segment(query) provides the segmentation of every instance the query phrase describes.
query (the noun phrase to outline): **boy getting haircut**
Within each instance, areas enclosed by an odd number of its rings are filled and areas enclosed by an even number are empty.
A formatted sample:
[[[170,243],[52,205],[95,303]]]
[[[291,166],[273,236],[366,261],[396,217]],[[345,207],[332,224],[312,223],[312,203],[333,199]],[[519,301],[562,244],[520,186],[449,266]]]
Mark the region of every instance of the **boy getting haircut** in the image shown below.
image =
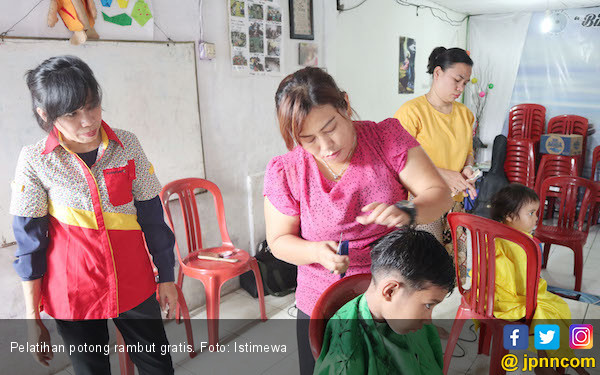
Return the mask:
[[[452,259],[443,246],[428,232],[411,229],[401,229],[383,237],[372,245],[371,258],[372,281],[366,292],[346,304],[328,321],[321,354],[317,361],[314,374],[441,374],[443,367],[443,354],[437,330],[430,322],[432,310],[455,287],[455,273]]]

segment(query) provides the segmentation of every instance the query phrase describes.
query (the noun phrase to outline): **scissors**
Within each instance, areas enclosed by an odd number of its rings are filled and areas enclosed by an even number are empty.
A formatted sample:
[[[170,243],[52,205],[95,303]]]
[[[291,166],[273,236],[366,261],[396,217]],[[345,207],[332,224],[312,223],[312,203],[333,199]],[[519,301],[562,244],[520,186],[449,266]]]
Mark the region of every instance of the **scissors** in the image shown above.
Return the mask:
[[[343,231],[340,235],[340,238],[338,246],[337,253],[339,255],[348,256],[349,242],[348,240],[342,241]],[[345,277],[345,272],[340,275],[340,279],[341,278]]]

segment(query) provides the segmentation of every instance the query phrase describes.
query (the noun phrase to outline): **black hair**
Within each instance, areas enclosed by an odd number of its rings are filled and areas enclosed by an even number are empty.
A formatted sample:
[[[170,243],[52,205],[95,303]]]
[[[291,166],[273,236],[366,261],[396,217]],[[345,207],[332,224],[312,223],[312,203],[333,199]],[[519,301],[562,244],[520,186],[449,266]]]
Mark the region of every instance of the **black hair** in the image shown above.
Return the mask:
[[[434,49],[431,53],[428,60],[427,73],[432,74],[437,66],[440,66],[443,71],[450,67],[456,63],[464,63],[472,67],[474,63],[465,50],[460,48],[453,48],[447,49],[442,46],[434,48]]]
[[[523,205],[533,202],[539,202],[539,198],[535,191],[528,187],[517,183],[511,183],[500,190],[491,198],[491,209],[490,213],[492,219],[499,222],[503,222],[508,217],[517,215]]]
[[[26,81],[32,97],[32,109],[40,127],[47,132],[51,132],[55,120],[59,117],[72,112],[82,107],[87,103],[94,107],[101,104],[101,89],[92,71],[87,64],[77,57],[65,55],[52,57],[44,61],[40,65],[26,73]],[[43,109],[47,116],[46,122],[37,114],[36,107]]]
[[[432,285],[445,288],[450,292],[455,288],[455,271],[452,258],[441,243],[431,234],[425,231],[404,228],[399,230],[392,232],[373,243],[371,253],[371,271],[373,279],[376,283],[379,277],[392,273],[398,273],[412,290],[422,290]]]

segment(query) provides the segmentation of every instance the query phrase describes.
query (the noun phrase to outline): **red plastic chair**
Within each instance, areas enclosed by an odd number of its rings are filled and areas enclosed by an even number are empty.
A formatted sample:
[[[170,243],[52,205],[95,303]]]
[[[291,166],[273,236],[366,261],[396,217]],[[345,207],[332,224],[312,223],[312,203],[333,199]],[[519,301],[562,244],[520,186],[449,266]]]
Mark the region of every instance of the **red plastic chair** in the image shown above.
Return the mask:
[[[444,355],[444,368],[443,373],[447,374],[456,344],[466,320],[471,319],[477,319],[481,323],[479,343],[479,353],[490,355],[490,345],[492,341],[492,349],[489,375],[505,374],[501,366],[501,358],[509,352],[503,347],[503,325],[516,323],[495,318],[493,314],[495,295],[495,238],[501,238],[514,242],[523,248],[527,256],[526,299],[526,312],[523,324],[529,325],[532,321],[537,304],[537,293],[540,274],[540,251],[533,239],[521,232],[505,225],[489,219],[465,213],[449,213],[448,220],[451,228],[456,262],[458,258],[457,250],[457,227],[463,227],[470,231],[473,246],[472,283],[471,289],[467,290],[459,283],[458,288],[462,296],[460,305],[451,330]],[[460,279],[458,264],[456,264],[457,279]]]
[[[541,136],[544,132],[546,108],[544,106],[537,104],[519,104],[512,107],[509,112],[509,120],[508,139],[528,139],[532,140],[536,143],[540,141]]]
[[[542,156],[536,179],[535,188],[536,193],[541,197],[541,187],[544,180],[550,177],[557,176],[579,176],[578,159],[575,157],[546,154]],[[547,218],[553,217],[556,198],[559,195],[554,192],[548,192],[547,198],[548,206],[552,208],[547,210]]]
[[[600,146],[596,146],[593,151],[592,163],[591,170],[591,180],[596,181],[596,171],[597,165],[600,160]]]
[[[533,189],[535,185],[535,160],[534,145],[533,141],[526,139],[507,139],[507,146],[506,157],[504,165],[504,170],[508,180],[512,183],[519,183],[524,185]]]
[[[189,354],[190,358],[194,358],[197,354],[194,348],[194,342],[193,338],[189,312],[184,296],[180,288],[176,285],[175,285],[178,295],[178,308],[180,305],[184,321],[188,345],[192,346],[192,350]],[[120,351],[118,355],[119,359],[120,371],[122,375],[135,375],[134,365],[126,351]],[[116,329],[117,343],[119,346],[126,347],[124,339],[117,327]],[[157,289],[157,299],[158,297],[158,286]]]
[[[547,133],[570,134],[583,135],[582,152],[578,157],[579,169],[579,175],[580,175],[585,161],[587,141],[588,124],[588,120],[583,117],[575,115],[561,115],[551,118],[548,122]]]
[[[600,211],[600,183],[598,179],[596,179],[596,169],[597,165],[600,160],[600,146],[596,146],[593,151],[592,163],[591,172],[591,180],[597,182],[596,184],[599,194],[596,198],[596,202],[594,208],[594,215],[592,221],[592,225],[596,225]]]
[[[371,281],[371,274],[359,274],[345,277],[344,277],[328,287],[318,299],[310,317],[309,330],[309,339],[312,353],[315,360],[319,357],[323,342],[323,337],[327,322],[341,307],[354,298],[363,293],[367,290]]]
[[[583,248],[587,239],[592,217],[594,216],[593,207],[598,191],[594,182],[580,177],[558,176],[545,179],[541,187],[540,204],[540,212],[544,209],[544,200],[551,195],[556,197],[559,202],[559,213],[557,225],[543,225],[543,215],[540,214],[535,235],[544,245],[544,261],[542,267],[546,269],[550,248],[552,244],[562,245],[573,250],[574,256],[575,291],[581,291],[581,283],[583,263]],[[582,189],[583,194],[578,214],[577,212],[578,197]],[[585,216],[589,214],[587,223]]]
[[[233,245],[227,230],[222,195],[217,185],[207,180],[198,178],[188,178],[171,182],[163,187],[160,195],[170,227],[175,231],[170,206],[170,198],[173,194],[178,196],[183,218],[184,218],[188,252],[187,256],[182,257],[177,239],[175,245],[180,266],[177,283],[181,289],[184,275],[200,280],[205,286],[208,327],[209,345],[216,345],[219,339],[218,330],[220,295],[221,286],[226,281],[252,269],[256,280],[262,322],[267,320],[265,309],[263,285],[257,261],[245,251],[237,248]],[[198,189],[207,189],[213,196],[222,242],[221,246],[210,248],[203,248],[200,224],[196,199],[194,191]],[[235,254],[228,259],[238,259],[238,263],[197,259],[204,252],[221,253],[231,250]]]

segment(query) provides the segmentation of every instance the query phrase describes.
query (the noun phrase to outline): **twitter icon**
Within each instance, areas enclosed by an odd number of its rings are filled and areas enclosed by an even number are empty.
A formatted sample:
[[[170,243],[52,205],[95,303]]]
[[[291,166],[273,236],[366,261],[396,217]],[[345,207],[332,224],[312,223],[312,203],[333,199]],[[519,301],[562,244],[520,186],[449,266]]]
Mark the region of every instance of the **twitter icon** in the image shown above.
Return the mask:
[[[539,350],[555,350],[559,349],[560,345],[560,328],[558,325],[547,324],[543,325],[536,325],[534,331],[535,338],[534,343],[535,348]]]

